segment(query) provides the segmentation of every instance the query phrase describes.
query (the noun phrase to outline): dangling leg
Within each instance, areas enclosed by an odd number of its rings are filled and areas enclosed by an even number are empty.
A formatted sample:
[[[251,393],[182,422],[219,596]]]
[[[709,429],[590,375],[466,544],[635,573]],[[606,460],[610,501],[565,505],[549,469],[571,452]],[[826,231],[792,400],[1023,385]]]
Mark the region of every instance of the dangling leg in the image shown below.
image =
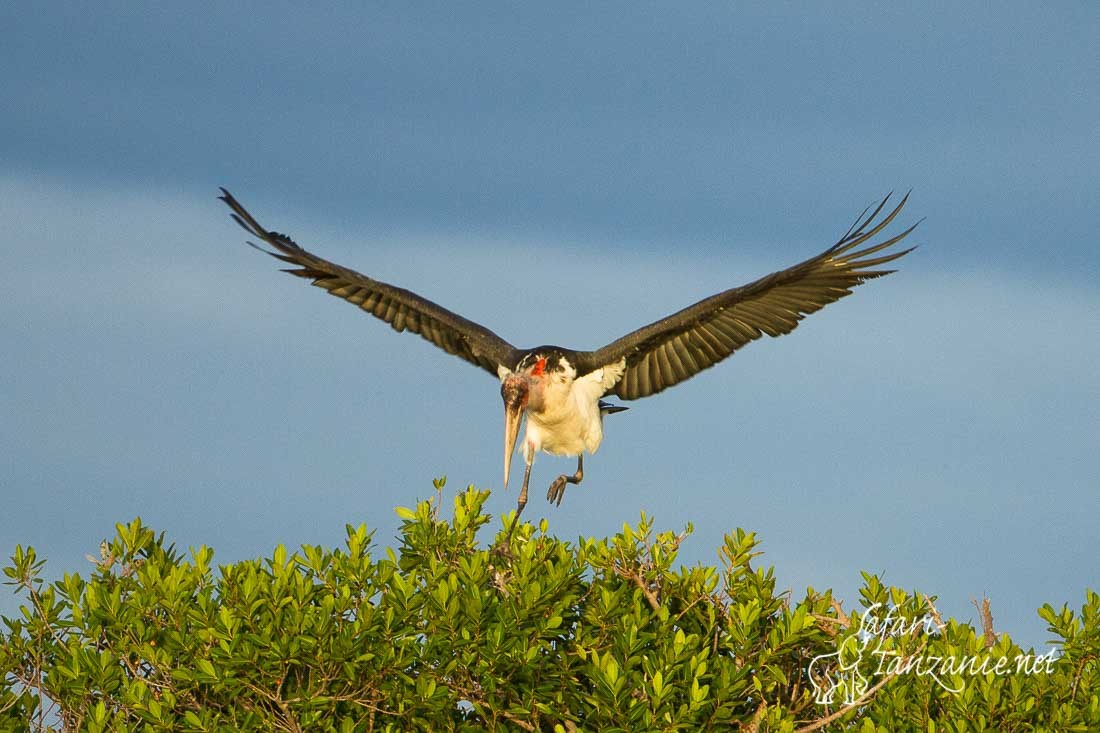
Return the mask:
[[[523,510],[527,503],[527,499],[529,480],[532,466],[532,462],[527,462],[522,487],[517,502],[517,511],[513,521],[503,544],[504,549],[510,547],[511,538],[518,523]]]
[[[579,484],[583,478],[583,454],[578,457],[578,468],[573,476],[561,475],[550,485],[547,494],[547,500],[559,506],[563,498],[566,484]]]

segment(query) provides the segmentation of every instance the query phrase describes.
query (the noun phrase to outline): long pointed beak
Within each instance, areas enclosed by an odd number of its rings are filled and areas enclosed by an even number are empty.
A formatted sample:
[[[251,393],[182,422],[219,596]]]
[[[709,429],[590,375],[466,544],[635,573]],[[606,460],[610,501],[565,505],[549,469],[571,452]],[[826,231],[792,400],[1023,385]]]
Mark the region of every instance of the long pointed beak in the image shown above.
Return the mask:
[[[511,459],[514,454],[519,435],[519,429],[523,414],[523,409],[520,402],[516,401],[511,404],[505,403],[504,453],[504,487],[507,488],[510,472]]]

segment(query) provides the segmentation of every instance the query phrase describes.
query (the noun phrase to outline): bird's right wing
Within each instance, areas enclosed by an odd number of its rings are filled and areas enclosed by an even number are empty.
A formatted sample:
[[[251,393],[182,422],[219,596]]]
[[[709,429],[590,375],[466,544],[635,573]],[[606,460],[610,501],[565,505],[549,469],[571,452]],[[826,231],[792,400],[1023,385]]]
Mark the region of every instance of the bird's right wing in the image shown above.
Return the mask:
[[[438,347],[484,369],[496,377],[500,365],[513,366],[517,357],[517,349],[485,327],[464,318],[410,291],[379,281],[316,256],[302,248],[285,235],[265,230],[224,187],[220,198],[231,208],[234,220],[250,233],[277,250],[273,252],[257,246],[259,250],[296,267],[283,271],[312,280],[312,284],[348,301],[389,324],[398,332],[407,331],[418,334]]]
[[[749,284],[719,293],[629,334],[596,351],[577,353],[577,370],[581,375],[625,359],[625,371],[612,391],[624,400],[651,396],[685,380],[729,357],[734,351],[765,334],[776,337],[791,332],[803,317],[851,293],[851,289],[865,281],[893,272],[875,268],[905,255],[909,249],[874,256],[905,238],[916,225],[887,240],[852,252],[875,236],[895,218],[907,201],[908,195],[878,223],[868,229],[890,198],[884,199],[868,217],[866,209],[840,241],[817,256]]]

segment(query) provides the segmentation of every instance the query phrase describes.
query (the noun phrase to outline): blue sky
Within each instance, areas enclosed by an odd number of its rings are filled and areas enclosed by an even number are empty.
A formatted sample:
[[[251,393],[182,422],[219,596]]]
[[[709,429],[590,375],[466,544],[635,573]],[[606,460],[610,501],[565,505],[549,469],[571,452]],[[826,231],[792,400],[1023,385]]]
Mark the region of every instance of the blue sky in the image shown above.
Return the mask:
[[[448,475],[447,500],[468,484],[500,489],[502,413],[497,384],[481,372],[288,277],[250,248],[215,196],[224,184],[266,224],[331,259],[419,292],[486,325],[514,343],[593,348],[700,298],[811,256],[839,238],[859,211],[891,190],[914,190],[902,223],[924,218],[900,272],[811,317],[790,337],[753,343],[721,366],[608,420],[605,444],[559,509],[542,501],[542,489],[570,460],[541,457],[526,518],[547,517],[558,536],[609,535],[646,510],[662,529],[696,525],[683,559],[713,564],[722,533],[739,526],[758,532],[783,587],[828,587],[855,603],[860,570],[884,572],[887,582],[938,595],[942,611],[970,620],[972,598],[989,595],[998,629],[1036,646],[1048,638],[1034,608],[1045,602],[1081,604],[1085,587],[1096,587],[1095,540],[1100,515],[1097,203],[1100,199],[1100,9],[1093,3],[885,9],[880,4],[556,4],[552,7],[361,4],[304,9],[288,2],[155,8],[113,4],[1,10],[0,85],[6,96],[0,123],[0,247],[8,275],[1,317],[0,552],[33,543],[55,572],[89,569],[83,555],[136,514],[181,545],[210,544],[222,562],[265,554],[277,543],[340,543],[345,523],[366,522],[387,545],[399,524],[392,510],[433,494],[431,479]],[[492,513],[512,511],[516,488],[489,499]]]

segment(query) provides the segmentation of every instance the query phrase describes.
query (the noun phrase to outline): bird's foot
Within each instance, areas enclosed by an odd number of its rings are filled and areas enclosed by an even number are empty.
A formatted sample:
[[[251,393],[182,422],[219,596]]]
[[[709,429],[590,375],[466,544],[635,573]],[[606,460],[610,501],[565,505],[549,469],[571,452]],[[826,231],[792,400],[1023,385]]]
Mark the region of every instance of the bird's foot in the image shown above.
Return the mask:
[[[514,558],[510,544],[511,536],[495,544],[490,550],[490,555],[497,557],[506,562],[511,562]]]
[[[560,475],[550,486],[547,492],[547,498],[549,502],[560,506],[562,499],[563,499],[568,477],[565,475]]]

